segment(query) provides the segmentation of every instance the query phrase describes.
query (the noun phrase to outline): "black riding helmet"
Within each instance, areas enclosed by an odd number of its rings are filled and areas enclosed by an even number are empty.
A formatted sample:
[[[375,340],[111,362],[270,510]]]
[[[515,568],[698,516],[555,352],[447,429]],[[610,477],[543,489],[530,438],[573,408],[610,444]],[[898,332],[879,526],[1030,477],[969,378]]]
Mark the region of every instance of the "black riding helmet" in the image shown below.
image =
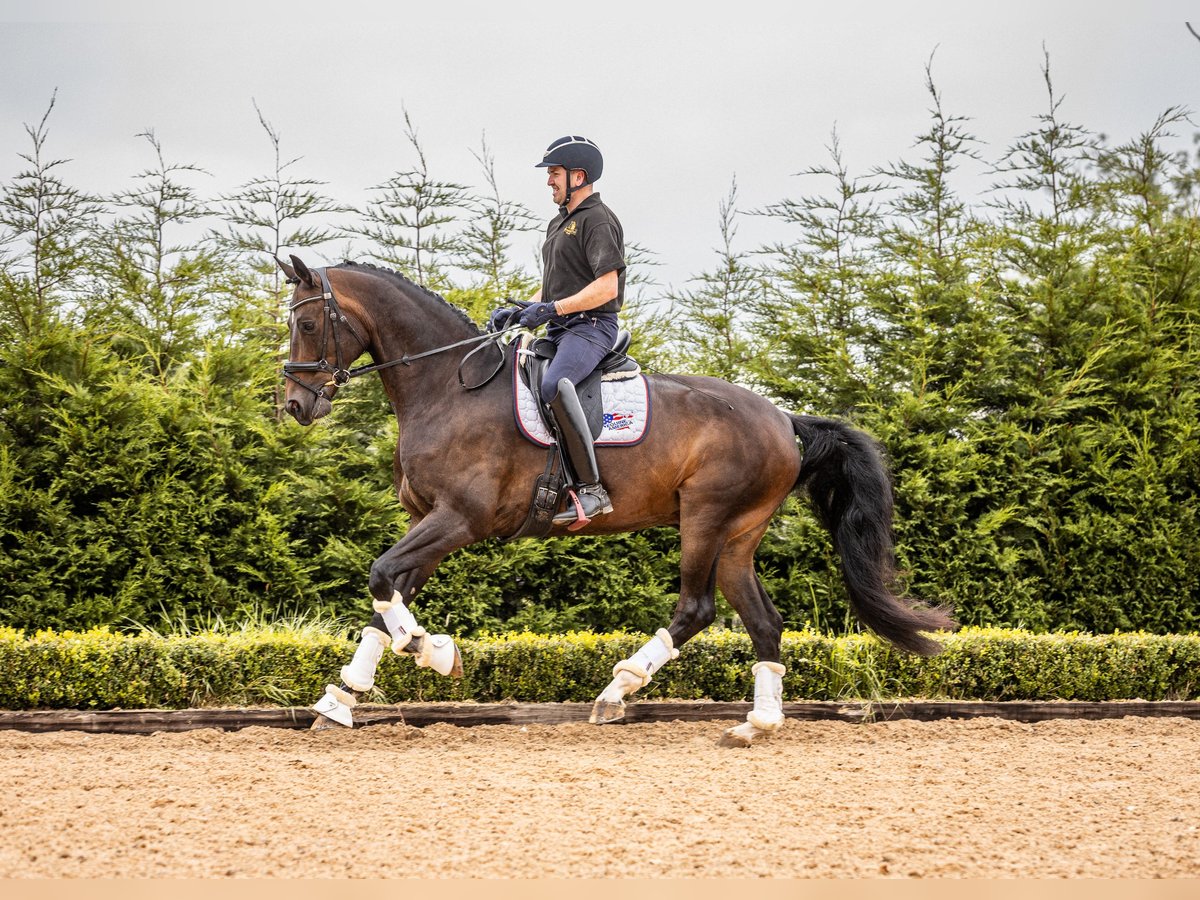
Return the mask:
[[[584,184],[592,184],[600,179],[603,169],[603,158],[600,150],[596,144],[585,137],[574,135],[568,135],[553,141],[546,150],[542,161],[534,167],[561,166],[568,171],[566,194],[566,201],[569,205],[572,188],[569,172],[575,169],[583,170],[585,174]]]

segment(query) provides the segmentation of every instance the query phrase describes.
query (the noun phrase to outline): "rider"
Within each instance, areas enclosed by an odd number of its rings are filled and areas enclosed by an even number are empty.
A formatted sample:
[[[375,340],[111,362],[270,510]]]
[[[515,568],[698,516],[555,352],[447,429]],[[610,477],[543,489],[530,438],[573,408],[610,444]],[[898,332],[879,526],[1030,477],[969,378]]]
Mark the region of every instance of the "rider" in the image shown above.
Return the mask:
[[[623,303],[626,268],[622,225],[592,187],[602,175],[603,157],[595,142],[574,134],[553,141],[536,167],[548,168],[548,184],[560,212],[549,224],[543,250],[543,285],[519,313],[519,324],[530,329],[548,323],[547,337],[557,345],[556,355],[546,369],[541,385],[542,398],[552,410],[577,480],[578,508],[557,515],[553,522],[581,527],[594,517],[613,511],[610,499],[600,480],[591,432],[576,393],[576,385],[589,375],[614,345],[618,333],[617,314]],[[510,308],[493,312],[492,325],[503,327],[517,310]]]

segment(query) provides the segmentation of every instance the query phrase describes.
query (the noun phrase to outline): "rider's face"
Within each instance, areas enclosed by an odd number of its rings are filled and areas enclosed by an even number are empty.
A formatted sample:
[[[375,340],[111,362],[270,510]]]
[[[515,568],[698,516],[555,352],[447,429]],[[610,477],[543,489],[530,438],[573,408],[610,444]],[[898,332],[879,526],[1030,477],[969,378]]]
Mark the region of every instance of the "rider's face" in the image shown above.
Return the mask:
[[[552,190],[553,203],[559,206],[563,205],[566,201],[567,170],[561,166],[550,166],[547,171],[548,175],[547,184]]]
[[[566,189],[568,176],[573,179],[573,189],[581,188],[585,175],[584,170],[578,169],[569,171],[561,166],[549,166],[548,171],[547,185],[552,189],[553,202],[560,207],[566,203]]]

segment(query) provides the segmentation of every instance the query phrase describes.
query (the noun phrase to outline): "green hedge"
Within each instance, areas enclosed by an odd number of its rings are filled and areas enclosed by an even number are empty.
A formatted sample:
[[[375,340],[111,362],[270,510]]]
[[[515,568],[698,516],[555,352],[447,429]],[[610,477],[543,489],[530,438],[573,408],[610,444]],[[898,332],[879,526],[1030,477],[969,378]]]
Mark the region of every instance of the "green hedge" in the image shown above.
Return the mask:
[[[783,639],[786,700],[877,700],[909,697],[999,701],[1024,700],[1200,699],[1200,635],[1033,633],[994,629],[968,629],[945,638],[945,652],[931,660],[900,654],[871,636],[830,637],[810,632],[788,632]],[[220,705],[306,705],[316,699],[353,653],[354,643],[338,637],[283,632],[205,633],[185,637],[131,636],[101,629],[84,632],[25,632],[0,628],[0,708],[179,708]],[[591,701],[608,682],[613,664],[633,653],[646,639],[644,635],[575,633],[550,637],[526,633],[460,641],[466,675],[455,681],[415,667],[409,658],[384,657],[372,701],[497,701],[550,702]],[[694,638],[639,696],[643,698],[745,700],[751,697],[753,653],[747,636],[733,631],[711,631]]]

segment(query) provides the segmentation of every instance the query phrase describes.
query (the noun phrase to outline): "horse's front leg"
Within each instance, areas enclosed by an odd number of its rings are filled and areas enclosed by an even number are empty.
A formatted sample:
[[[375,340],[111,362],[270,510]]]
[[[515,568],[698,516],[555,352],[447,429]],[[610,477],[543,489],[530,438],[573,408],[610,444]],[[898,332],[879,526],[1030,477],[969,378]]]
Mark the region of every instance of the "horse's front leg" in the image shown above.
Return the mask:
[[[319,729],[334,724],[352,726],[352,710],[359,696],[373,688],[377,667],[388,645],[395,653],[412,655],[418,667],[429,667],[441,674],[459,678],[462,674],[461,657],[452,637],[442,634],[430,635],[418,623],[405,601],[414,597],[446,555],[476,539],[460,518],[450,514],[431,514],[412,527],[406,536],[372,564],[370,583],[375,613],[370,625],[365,629],[352,661],[341,669],[342,686],[328,685],[324,696],[312,708],[320,714],[313,727]]]

